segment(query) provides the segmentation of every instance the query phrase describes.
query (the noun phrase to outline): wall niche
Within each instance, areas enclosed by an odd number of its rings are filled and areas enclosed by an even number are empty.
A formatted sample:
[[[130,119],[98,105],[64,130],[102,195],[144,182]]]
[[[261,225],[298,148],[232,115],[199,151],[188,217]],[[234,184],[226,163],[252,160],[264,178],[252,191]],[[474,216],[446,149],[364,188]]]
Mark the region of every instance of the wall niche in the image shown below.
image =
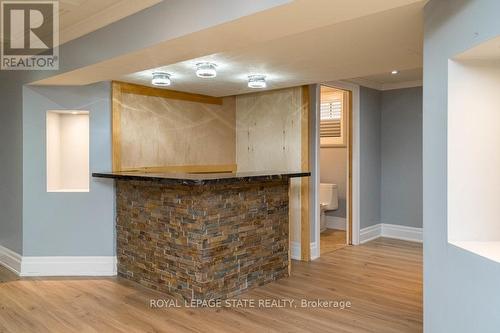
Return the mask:
[[[500,211],[499,207],[500,191],[500,38],[496,38],[449,59],[448,70],[448,242],[454,245],[494,261],[500,262]]]
[[[78,110],[49,110],[46,116],[46,131],[47,149],[46,153],[47,165],[47,192],[89,192],[89,112]]]

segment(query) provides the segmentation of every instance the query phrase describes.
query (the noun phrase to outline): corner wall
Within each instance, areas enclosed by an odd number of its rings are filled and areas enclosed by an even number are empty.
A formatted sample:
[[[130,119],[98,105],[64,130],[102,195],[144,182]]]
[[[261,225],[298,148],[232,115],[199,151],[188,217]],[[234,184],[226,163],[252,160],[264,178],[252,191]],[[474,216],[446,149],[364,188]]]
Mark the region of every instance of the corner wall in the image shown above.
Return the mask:
[[[380,130],[381,122],[381,99],[382,95],[380,91],[364,87],[360,87],[360,195],[360,229],[362,229],[380,223],[381,214],[380,212],[381,202],[380,198],[381,188],[381,134]]]
[[[24,134],[23,151],[23,172],[24,176],[23,191],[23,256],[115,256],[114,221],[114,193],[112,181],[90,178],[90,193],[47,193],[46,188],[46,110],[68,109],[73,110],[85,110],[90,112],[90,173],[111,170],[111,138],[110,83],[100,83],[94,85],[78,87],[24,87],[23,130]]]
[[[361,86],[360,93],[360,224],[361,229],[372,227],[381,223],[422,229],[422,87],[388,90],[383,92]],[[413,232],[421,233],[419,230],[409,229]]]
[[[422,87],[400,89],[382,91],[381,118],[381,213],[382,223],[399,225],[418,228],[422,228]]]
[[[448,71],[448,59],[480,43],[500,35],[500,25],[497,17],[500,12],[500,2],[492,0],[456,0],[452,1],[432,0],[425,7],[424,73],[423,132],[423,185],[424,263],[424,324],[425,332],[432,333],[450,332],[459,333],[479,332],[486,333],[497,333],[500,326],[500,293],[499,288],[500,264],[451,245],[447,241],[447,161]]]
[[[19,254],[22,254],[23,241],[22,236],[22,160],[22,143],[23,139],[22,124],[22,99],[21,78],[17,71],[0,71],[0,159],[2,163],[0,171],[0,246],[6,248]]]

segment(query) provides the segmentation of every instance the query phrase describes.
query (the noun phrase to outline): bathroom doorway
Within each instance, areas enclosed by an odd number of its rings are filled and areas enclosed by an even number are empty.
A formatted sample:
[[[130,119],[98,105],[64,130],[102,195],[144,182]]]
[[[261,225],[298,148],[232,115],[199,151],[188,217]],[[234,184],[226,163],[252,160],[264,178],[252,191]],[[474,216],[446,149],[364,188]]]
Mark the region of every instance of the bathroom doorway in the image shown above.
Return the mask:
[[[352,214],[352,201],[350,197],[352,190],[352,138],[351,134],[352,98],[351,91],[328,85],[321,85],[319,95],[319,139],[320,143],[319,158],[320,182],[317,195],[319,204],[320,219],[320,255],[337,250],[352,244],[352,227],[350,221]]]

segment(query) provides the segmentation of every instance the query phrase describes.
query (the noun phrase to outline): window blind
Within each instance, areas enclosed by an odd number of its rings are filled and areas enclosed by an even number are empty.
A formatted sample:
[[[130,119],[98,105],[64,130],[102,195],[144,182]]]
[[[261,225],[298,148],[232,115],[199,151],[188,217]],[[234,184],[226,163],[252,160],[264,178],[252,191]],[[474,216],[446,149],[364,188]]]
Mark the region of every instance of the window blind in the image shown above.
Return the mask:
[[[341,137],[342,133],[341,132],[342,108],[342,100],[340,99],[325,102],[320,103],[320,137]]]

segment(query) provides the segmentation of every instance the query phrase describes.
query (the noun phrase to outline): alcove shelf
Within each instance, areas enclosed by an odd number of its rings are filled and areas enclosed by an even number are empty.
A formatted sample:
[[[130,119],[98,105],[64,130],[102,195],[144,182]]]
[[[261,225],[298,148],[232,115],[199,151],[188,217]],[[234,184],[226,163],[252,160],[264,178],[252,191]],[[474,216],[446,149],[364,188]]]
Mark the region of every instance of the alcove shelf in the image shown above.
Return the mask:
[[[47,192],[89,192],[89,112],[78,110],[48,110],[46,117],[46,141],[47,177]]]
[[[498,203],[500,198],[500,90],[500,38],[496,38],[458,55],[449,60],[448,73],[448,242],[463,249],[494,261],[500,262],[500,211]]]

